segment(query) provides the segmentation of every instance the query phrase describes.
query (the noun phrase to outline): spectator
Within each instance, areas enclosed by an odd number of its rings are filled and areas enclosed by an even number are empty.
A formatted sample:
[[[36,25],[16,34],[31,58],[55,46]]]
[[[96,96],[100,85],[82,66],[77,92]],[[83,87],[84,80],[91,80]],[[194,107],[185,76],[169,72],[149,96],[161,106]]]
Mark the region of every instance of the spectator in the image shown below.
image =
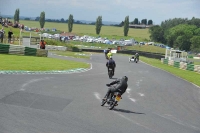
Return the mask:
[[[41,40],[40,43],[40,49],[45,49],[46,42],[43,40]]]
[[[11,43],[11,40],[13,33],[11,29],[10,30],[8,33],[8,43]]]
[[[5,19],[3,19],[1,24],[3,25],[1,26],[5,26]]]
[[[16,21],[13,26],[14,28],[18,28],[18,22]]]
[[[0,35],[1,43],[3,43],[4,34],[5,34],[4,28],[3,27],[0,31]]]

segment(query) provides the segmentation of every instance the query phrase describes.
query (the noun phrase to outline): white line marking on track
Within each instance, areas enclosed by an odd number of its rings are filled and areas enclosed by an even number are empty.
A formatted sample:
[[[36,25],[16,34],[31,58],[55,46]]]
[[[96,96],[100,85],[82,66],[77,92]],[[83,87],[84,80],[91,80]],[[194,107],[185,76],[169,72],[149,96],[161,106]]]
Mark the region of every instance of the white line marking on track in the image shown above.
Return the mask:
[[[129,94],[131,90],[130,88],[127,88],[126,92]]]
[[[150,128],[139,123],[134,121],[134,120],[131,119],[126,117],[126,116],[123,115],[115,111],[115,113],[122,117],[123,118],[137,125],[146,129],[154,132],[156,133],[158,132]]]
[[[23,84],[20,90],[21,91],[25,91],[25,87],[32,83],[37,82],[43,80],[47,80],[53,77],[44,77],[46,78],[33,79]]]
[[[153,113],[161,117],[172,121],[178,124],[189,127],[192,127],[193,129],[200,130],[200,128],[194,126],[189,124],[185,123],[172,115],[168,114],[161,115],[156,113]]]
[[[101,101],[101,98],[99,93],[98,92],[94,92],[95,97],[99,100]]]
[[[138,93],[140,96],[144,96],[144,94],[142,93]]]
[[[131,101],[136,102],[136,99],[133,98],[129,98]]]
[[[137,125],[146,129],[154,132],[157,133],[157,131],[150,129],[150,128],[143,125],[137,122],[136,122],[133,120],[129,118],[128,118],[125,116],[115,111],[112,111],[121,117]],[[96,98],[97,99],[100,101],[101,101],[101,97],[99,93],[98,92],[94,92],[94,95]]]

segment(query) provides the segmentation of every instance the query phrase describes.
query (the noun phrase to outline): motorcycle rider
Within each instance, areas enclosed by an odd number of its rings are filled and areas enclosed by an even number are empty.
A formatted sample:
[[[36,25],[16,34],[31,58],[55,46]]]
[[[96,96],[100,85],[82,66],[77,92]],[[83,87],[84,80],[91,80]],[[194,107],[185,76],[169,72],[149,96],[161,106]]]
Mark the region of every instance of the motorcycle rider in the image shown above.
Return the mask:
[[[113,77],[114,75],[116,64],[112,57],[112,55],[107,62],[106,64],[108,71],[109,74],[109,68],[111,68],[113,73]]]
[[[104,51],[106,59],[108,59],[107,54],[109,53],[109,49],[107,49]]]
[[[137,52],[135,55],[135,60],[136,58],[138,62],[139,60],[139,54]]]
[[[108,60],[112,55],[111,50],[109,50],[109,53],[107,54]]]
[[[111,93],[113,94],[114,92],[118,92],[122,95],[126,90],[128,86],[127,81],[128,83],[128,77],[127,76],[123,76],[123,77],[114,81],[109,84],[105,84],[109,87],[107,93],[103,99],[104,100],[106,100]],[[116,84],[115,86],[110,86],[113,85]]]

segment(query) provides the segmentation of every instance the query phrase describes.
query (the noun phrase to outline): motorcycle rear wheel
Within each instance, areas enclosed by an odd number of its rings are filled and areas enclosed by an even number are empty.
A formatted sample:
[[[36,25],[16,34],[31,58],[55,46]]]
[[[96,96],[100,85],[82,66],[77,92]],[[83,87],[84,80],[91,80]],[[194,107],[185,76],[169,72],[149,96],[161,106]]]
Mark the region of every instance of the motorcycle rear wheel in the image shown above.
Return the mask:
[[[109,71],[109,77],[111,80],[112,76],[112,71]]]

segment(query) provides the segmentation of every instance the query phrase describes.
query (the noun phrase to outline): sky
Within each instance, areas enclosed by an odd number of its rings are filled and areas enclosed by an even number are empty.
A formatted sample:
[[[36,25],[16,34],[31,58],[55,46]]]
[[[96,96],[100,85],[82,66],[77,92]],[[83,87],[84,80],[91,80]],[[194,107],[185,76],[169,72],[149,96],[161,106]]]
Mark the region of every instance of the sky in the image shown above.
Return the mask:
[[[186,18],[190,19],[193,17],[200,18],[200,10],[199,6],[200,4],[200,0],[0,0],[0,11],[1,15],[14,15],[16,9],[19,8],[20,10],[20,16],[35,17],[40,16],[40,14],[43,10],[45,13],[45,18],[52,19],[62,19],[60,18],[68,19],[69,15],[72,14],[75,20],[82,20],[93,21],[95,22],[98,16],[102,16],[102,21],[120,22],[124,21],[126,16],[129,16],[129,22],[134,21],[135,18],[138,18],[140,22],[142,19],[153,20],[153,24],[161,24],[161,22],[169,19],[178,18]]]

